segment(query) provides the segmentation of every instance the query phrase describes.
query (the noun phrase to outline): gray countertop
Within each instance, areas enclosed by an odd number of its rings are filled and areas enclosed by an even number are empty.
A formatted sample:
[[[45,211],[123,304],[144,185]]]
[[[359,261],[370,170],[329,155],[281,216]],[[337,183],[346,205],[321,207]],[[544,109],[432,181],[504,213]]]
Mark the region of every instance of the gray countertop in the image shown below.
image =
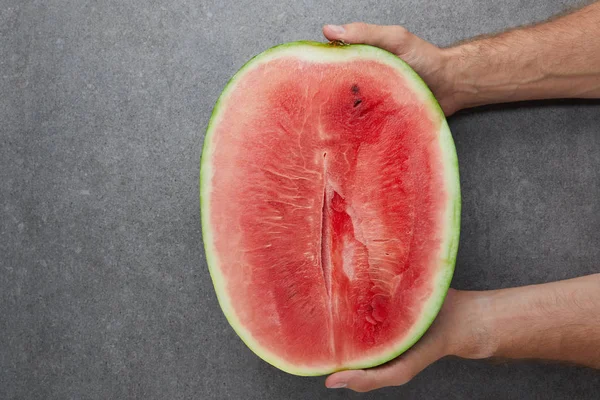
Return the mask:
[[[298,378],[273,369],[248,350],[230,328],[217,305],[202,249],[198,197],[198,167],[204,131],[213,105],[228,79],[253,55],[275,44],[298,39],[322,40],[319,29],[323,23],[359,20],[384,24],[399,23],[440,46],[475,35],[539,20],[565,10],[576,2],[471,1],[333,1],[289,0],[284,2],[254,1],[148,1],[0,0],[0,399],[134,398],[147,399],[324,399],[328,398],[403,399],[598,399],[600,373],[584,368],[526,362],[503,364],[447,358],[433,365],[406,386],[363,395],[324,389],[323,378]],[[560,102],[494,107],[459,114],[449,119],[458,150],[463,194],[462,237],[453,287],[463,289],[488,289],[551,281],[600,271],[600,102]]]

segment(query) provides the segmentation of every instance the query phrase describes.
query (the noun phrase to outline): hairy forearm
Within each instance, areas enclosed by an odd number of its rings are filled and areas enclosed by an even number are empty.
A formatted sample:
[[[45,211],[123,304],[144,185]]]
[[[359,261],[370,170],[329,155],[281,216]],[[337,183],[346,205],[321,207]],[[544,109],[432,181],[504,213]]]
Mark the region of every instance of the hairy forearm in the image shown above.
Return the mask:
[[[479,293],[480,301],[483,305],[482,321],[487,328],[489,351],[487,355],[503,358],[526,359],[539,359],[563,361],[600,368],[600,273],[579,278],[545,284],[483,292]]]
[[[490,37],[478,39],[444,50],[448,60],[447,66],[448,75],[453,82],[455,101],[462,108],[494,103],[551,98],[600,98],[600,3],[595,3],[569,15],[542,24],[514,30]]]

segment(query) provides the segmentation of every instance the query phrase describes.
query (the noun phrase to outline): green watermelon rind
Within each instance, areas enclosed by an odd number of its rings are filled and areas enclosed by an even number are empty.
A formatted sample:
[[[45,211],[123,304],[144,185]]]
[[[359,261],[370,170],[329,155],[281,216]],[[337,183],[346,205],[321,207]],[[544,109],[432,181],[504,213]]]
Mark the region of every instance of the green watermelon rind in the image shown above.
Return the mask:
[[[254,353],[268,363],[279,369],[291,374],[303,376],[319,376],[342,370],[371,368],[385,363],[399,356],[413,346],[427,331],[440,311],[448,291],[454,270],[460,234],[461,201],[458,162],[454,142],[444,114],[437,100],[418,74],[407,64],[394,54],[373,46],[359,44],[342,46],[309,41],[296,41],[275,46],[257,55],[250,60],[230,79],[215,105],[206,131],[200,164],[199,189],[203,240],[208,267],[220,306],[229,323],[240,338]],[[318,48],[327,48],[327,53],[321,52],[320,57],[331,55],[331,61],[336,63],[335,51],[352,53],[350,58],[356,56],[372,58],[385,63],[401,71],[416,93],[420,95],[424,104],[430,106],[433,118],[438,117],[440,121],[440,145],[442,154],[445,159],[447,188],[450,192],[446,220],[446,247],[448,252],[441,262],[445,263],[445,267],[440,269],[432,295],[424,306],[419,320],[405,337],[386,351],[381,351],[379,355],[342,367],[322,366],[307,366],[295,365],[281,359],[260,346],[238,320],[225,292],[225,282],[219,270],[216,252],[212,248],[212,232],[209,222],[210,209],[209,200],[212,172],[208,154],[213,140],[212,133],[217,123],[228,95],[235,87],[236,83],[252,68],[272,59],[286,55],[295,56]],[[345,53],[336,53],[341,56]]]

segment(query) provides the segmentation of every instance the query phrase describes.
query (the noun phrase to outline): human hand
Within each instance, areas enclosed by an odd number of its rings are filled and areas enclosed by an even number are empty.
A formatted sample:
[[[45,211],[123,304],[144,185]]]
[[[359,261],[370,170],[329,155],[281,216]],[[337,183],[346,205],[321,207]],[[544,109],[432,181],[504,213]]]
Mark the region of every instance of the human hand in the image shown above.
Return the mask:
[[[568,15],[540,24],[473,39],[448,48],[440,48],[416,36],[400,26],[371,25],[359,22],[341,26],[327,25],[323,27],[323,34],[330,40],[340,40],[352,44],[362,43],[379,47],[397,55],[413,68],[425,81],[436,97],[446,116],[464,108],[497,103],[542,99],[563,98],[600,98],[600,5],[599,1]]]
[[[388,51],[398,56],[413,68],[425,81],[436,97],[446,115],[450,115],[462,108],[455,97],[453,69],[449,66],[454,60],[451,52],[440,48],[416,36],[400,26],[388,26],[372,25],[359,22],[341,26],[327,25],[323,27],[323,33],[328,40],[341,40],[346,43],[353,44],[366,44],[378,47]]]
[[[379,367],[363,370],[350,370],[338,372],[329,376],[325,383],[327,387],[334,388],[345,387],[360,392],[364,392],[388,386],[396,386],[405,384],[425,368],[442,357],[449,355],[453,355],[465,358],[477,359],[490,357],[496,348],[487,321],[485,308],[487,303],[487,299],[482,292],[467,292],[450,289],[440,313],[428,331],[421,340],[405,353],[393,360]]]
[[[356,391],[364,392],[387,386],[403,385],[433,362],[447,355],[473,359],[496,357],[503,359],[538,359],[562,361],[600,369],[600,273],[551,283],[488,291],[459,291],[450,289],[445,302],[436,319],[423,338],[404,354],[382,366],[366,370],[351,370],[334,373],[325,382],[327,387],[346,387]]]

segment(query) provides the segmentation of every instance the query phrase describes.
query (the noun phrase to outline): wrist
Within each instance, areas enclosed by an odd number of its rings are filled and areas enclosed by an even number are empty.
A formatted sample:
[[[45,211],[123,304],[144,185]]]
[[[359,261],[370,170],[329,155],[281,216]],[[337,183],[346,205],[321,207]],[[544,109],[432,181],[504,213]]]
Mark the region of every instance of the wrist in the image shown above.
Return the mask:
[[[445,60],[445,78],[448,83],[448,88],[450,100],[457,111],[463,109],[485,104],[485,100],[481,98],[482,94],[478,84],[486,79],[485,76],[486,71],[481,72],[481,68],[472,63],[478,52],[473,43],[467,43],[453,47],[443,49]]]
[[[467,102],[465,102],[465,98],[461,92],[462,88],[460,87],[462,71],[464,68],[464,64],[461,60],[460,51],[456,47],[452,48],[444,48],[440,49],[440,69],[439,73],[441,77],[437,95],[441,106],[447,116],[467,107]]]
[[[454,313],[457,313],[455,320],[455,333],[448,337],[446,347],[446,354],[471,359],[482,359],[491,357],[495,355],[499,346],[498,340],[497,331],[494,325],[495,322],[492,313],[492,300],[488,292],[480,291],[455,291],[450,303],[448,306],[452,308]]]

